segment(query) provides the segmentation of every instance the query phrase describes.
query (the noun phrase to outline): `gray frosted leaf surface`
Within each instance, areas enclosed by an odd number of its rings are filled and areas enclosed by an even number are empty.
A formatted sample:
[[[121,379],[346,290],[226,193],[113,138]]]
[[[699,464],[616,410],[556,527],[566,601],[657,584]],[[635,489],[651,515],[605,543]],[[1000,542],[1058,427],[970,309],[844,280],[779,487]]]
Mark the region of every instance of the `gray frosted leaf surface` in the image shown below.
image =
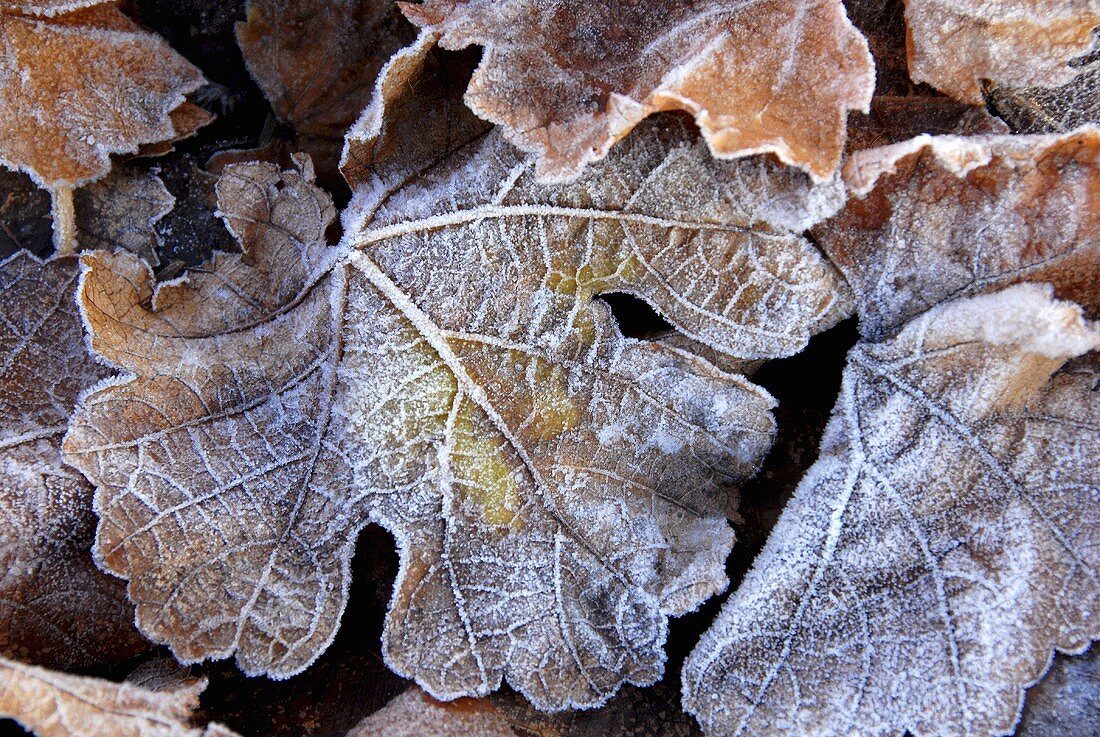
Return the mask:
[[[146,645],[132,625],[133,614],[121,582],[96,569],[90,551],[95,526],[91,487],[79,473],[63,465],[59,446],[78,393],[111,373],[87,353],[74,297],[79,270],[76,258],[56,258],[43,262],[21,251],[0,264],[0,291],[4,296],[0,314],[4,327],[0,343],[0,508],[4,520],[0,540],[0,652],[29,661],[64,668],[92,668],[123,660],[140,652]]]
[[[1073,304],[1052,300],[1049,287],[1025,284],[937,307],[908,324],[897,337],[878,343],[860,343],[851,351],[836,409],[823,437],[819,459],[804,478],[749,575],[687,661],[683,674],[685,705],[712,735],[894,736],[903,734],[1000,735],[1013,730],[1025,688],[1042,674],[1054,649],[1077,653],[1100,633],[1100,522],[1096,500],[1100,487],[1100,408],[1096,354],[1070,360],[1100,347],[1100,337]]]
[[[398,540],[401,565],[382,644],[387,663],[440,698],[489,694],[505,679],[541,709],[600,705],[624,683],[651,684],[662,674],[668,617],[688,612],[727,585],[723,564],[733,542],[726,516],[738,482],[755,472],[775,433],[768,393],[684,351],[623,337],[597,292],[620,287],[662,306],[674,321],[734,355],[774,355],[798,350],[810,334],[848,314],[838,274],[796,233],[837,208],[837,189],[813,187],[806,176],[763,162],[715,163],[689,127],[648,126],[577,186],[545,187],[533,182],[533,162],[493,135],[478,139],[406,186],[384,192],[358,191],[340,247],[323,245],[331,207],[311,184],[303,161],[298,172],[228,167],[219,186],[219,208],[245,252],[155,289],[149,271],[125,254],[86,256],[80,301],[96,352],[128,373],[84,398],[66,436],[66,457],[95,481],[100,519],[97,552],[106,568],[127,579],[141,630],[188,662],[234,654],[244,671],[286,678],[308,666],[331,642],[346,602],[350,559],[357,532],[370,520],[384,525]],[[798,312],[801,322],[770,320],[766,310]]]

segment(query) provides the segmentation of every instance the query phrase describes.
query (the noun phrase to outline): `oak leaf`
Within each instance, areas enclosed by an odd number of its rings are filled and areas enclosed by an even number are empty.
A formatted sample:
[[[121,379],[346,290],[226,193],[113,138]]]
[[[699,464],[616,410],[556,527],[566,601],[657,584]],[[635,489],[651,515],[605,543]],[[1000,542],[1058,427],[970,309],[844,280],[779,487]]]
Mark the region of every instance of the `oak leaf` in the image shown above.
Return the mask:
[[[544,0],[430,0],[420,5],[402,3],[403,11],[418,27],[437,35],[443,48],[454,49],[476,44],[486,49],[466,94],[466,102],[480,117],[502,126],[510,142],[539,156],[538,176],[546,182],[573,179],[585,165],[601,158],[644,117],[661,110],[684,110],[693,114],[713,154],[729,159],[768,151],[808,172],[817,180],[829,179],[841,159],[847,111],[867,109],[874,84],[874,66],[865,40],[848,20],[840,0],[767,0],[749,3],[731,1],[551,2]]]
[[[814,230],[816,241],[844,274],[856,294],[861,332],[873,340],[895,332],[903,323],[929,307],[952,298],[996,290],[1020,281],[1044,281],[1054,283],[1058,297],[1079,302],[1092,317],[1100,313],[1100,291],[1096,288],[1100,266],[1100,129],[1089,126],[1071,134],[1043,136],[920,137],[891,146],[855,152],[843,167],[851,198],[839,215]]]
[[[42,664],[67,668],[93,668],[132,657],[147,645],[132,625],[133,613],[121,582],[96,569],[90,553],[96,519],[91,508],[92,488],[77,472],[61,464],[60,443],[78,393],[111,373],[95,362],[85,349],[80,318],[73,300],[79,270],[75,257],[55,258],[42,262],[23,251],[0,263],[0,319],[5,327],[0,340],[0,506],[5,522],[0,537],[0,652]]]
[[[983,104],[982,80],[1017,86],[1057,87],[1070,82],[1080,71],[1069,63],[1094,48],[1093,28],[1100,26],[1100,1],[1095,0],[966,0],[905,0],[910,74],[915,82],[927,82],[959,100],[973,104]]]
[[[38,737],[238,737],[220,724],[212,723],[203,728],[191,727],[189,721],[207,682],[202,679],[178,680],[155,689],[129,682],[120,683],[57,672],[0,657],[0,717],[11,718]]]
[[[771,355],[799,350],[810,334],[846,316],[849,302],[838,275],[805,240],[794,234],[838,207],[837,188],[814,188],[805,175],[762,160],[716,163],[688,125],[647,125],[575,185],[544,187],[533,179],[534,162],[493,133],[476,140],[412,181],[380,196],[365,184],[344,220],[345,240],[332,250],[322,240],[332,209],[305,207],[308,173],[229,167],[219,186],[219,207],[246,252],[154,290],[148,271],[126,255],[86,255],[80,300],[96,353],[129,373],[85,396],[70,425],[65,456],[97,484],[98,554],[106,568],[129,579],[139,627],[186,662],[233,654],[245,672],[285,677],[305,669],[331,641],[344,607],[354,535],[370,520],[395,534],[402,561],[382,645],[388,664],[442,698],[489,693],[505,679],[543,709],[599,705],[625,682],[651,683],[661,675],[668,617],[689,611],[727,584],[722,565],[733,541],[725,516],[733,484],[754,472],[774,433],[768,393],[685,352],[622,337],[598,292],[633,291],[666,311],[671,321],[732,354]]]
[[[860,343],[850,352],[836,409],[822,440],[820,457],[802,481],[747,578],[694,650],[683,670],[685,704],[710,734],[891,736],[904,734],[997,735],[1012,732],[1024,691],[1047,667],[1053,649],[1078,653],[1100,634],[1100,521],[1095,498],[1100,491],[1100,405],[1094,397],[1100,378],[1095,361],[1063,363],[1100,346],[1100,333],[1083,320],[1079,306],[1053,300],[1049,285],[1022,284],[933,308],[882,343]]]

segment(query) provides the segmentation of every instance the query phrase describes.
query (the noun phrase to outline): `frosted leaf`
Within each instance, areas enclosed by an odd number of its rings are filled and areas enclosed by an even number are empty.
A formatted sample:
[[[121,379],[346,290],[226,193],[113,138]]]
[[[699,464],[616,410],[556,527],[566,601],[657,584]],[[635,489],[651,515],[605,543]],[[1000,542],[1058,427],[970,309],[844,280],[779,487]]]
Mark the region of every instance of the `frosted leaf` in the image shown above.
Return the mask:
[[[1020,281],[1053,282],[1059,297],[1080,302],[1092,316],[1100,310],[1100,293],[1096,282],[1100,257],[1100,131],[1093,127],[1060,136],[919,137],[897,145],[857,152],[845,163],[844,174],[851,196],[843,212],[814,231],[818,243],[841,270],[856,293],[861,333],[876,340],[895,331],[907,320],[931,306],[956,297],[992,291]]]
[[[636,134],[621,143],[612,159],[565,185],[540,185],[532,158],[507,145],[499,133],[486,134],[407,182],[390,185],[397,177],[376,177],[359,188],[344,218],[348,231],[370,226],[357,240],[365,248],[385,238],[414,253],[414,240],[436,241],[456,268],[480,272],[493,249],[513,260],[517,251],[548,269],[522,286],[535,298],[513,319],[520,323],[544,309],[543,302],[573,305],[575,311],[598,293],[624,292],[643,298],[680,331],[722,353],[745,360],[797,354],[813,333],[829,328],[851,313],[849,293],[838,275],[800,233],[837,211],[846,196],[836,180],[815,187],[808,176],[760,156],[736,162],[714,161],[689,124],[677,119],[643,122]],[[452,301],[475,301],[486,285],[466,280]],[[499,288],[515,276],[515,268],[507,268],[490,287]],[[467,242],[480,242],[479,252],[462,245]],[[414,149],[413,161],[427,154]],[[492,309],[502,315],[507,304]]]
[[[1056,655],[1050,668],[1039,683],[1026,692],[1026,702],[1015,737],[1093,737],[1100,722],[1100,648],[1093,646],[1087,653],[1077,656]]]
[[[462,102],[462,90],[478,59],[470,53],[445,55],[435,45],[435,36],[423,32],[414,43],[395,54],[379,74],[373,98],[347,136],[340,169],[351,188],[369,187],[380,198],[488,131],[492,126],[476,117]]]
[[[502,126],[510,142],[539,156],[538,176],[546,182],[573,179],[585,165],[601,158],[644,117],[661,110],[684,110],[693,114],[713,154],[729,159],[767,151],[823,180],[830,177],[841,159],[847,111],[867,109],[874,84],[874,66],[865,41],[848,20],[840,0],[764,0],[760,2],[680,0],[596,2],[532,0],[433,0],[419,5],[403,4],[402,9],[417,26],[440,36],[440,45],[451,50],[478,44],[486,49],[466,95],[466,102],[480,117]]]
[[[482,699],[464,699],[450,703],[437,702],[417,687],[406,690],[381,709],[363,720],[347,737],[516,737],[520,735],[536,735],[540,737],[697,737],[699,733],[692,719],[679,710],[674,693],[658,685],[657,690],[626,687],[609,702],[598,710],[549,714],[538,712],[515,693],[501,693]]]
[[[715,162],[688,126],[647,124],[575,185],[546,187],[533,182],[533,161],[490,133],[380,198],[371,183],[360,188],[340,248],[326,249],[321,238],[332,213],[286,183],[219,189],[219,206],[247,254],[154,291],[149,271],[124,254],[86,256],[80,300],[96,352],[129,373],[87,394],[70,425],[65,456],[96,482],[99,519],[97,551],[106,568],[128,579],[141,630],[188,662],[233,654],[244,671],[286,677],[306,668],[331,641],[345,605],[352,545],[363,524],[377,521],[396,536],[402,562],[382,644],[387,663],[441,698],[490,693],[506,680],[542,709],[600,705],[624,683],[650,684],[661,676],[668,617],[690,611],[726,585],[723,563],[733,541],[725,516],[735,484],[754,473],[775,432],[768,393],[683,351],[622,337],[598,292],[612,287],[633,291],[667,311],[671,321],[738,356],[797,352],[810,334],[846,316],[849,300],[834,269],[792,229],[802,230],[839,206],[839,186],[811,187],[806,175],[763,161]],[[262,243],[266,234],[293,233],[302,258]],[[272,203],[267,214],[234,217],[239,196]],[[242,292],[272,295],[260,310],[239,313],[248,300],[218,304]],[[254,277],[266,290],[240,289]]]
[[[1095,392],[1100,378],[1095,365],[1075,363],[1058,372],[1064,361],[1100,347],[1100,334],[1083,321],[1078,306],[1051,299],[1049,286],[1023,284],[938,307],[909,323],[896,338],[880,343],[860,343],[850,352],[838,403],[822,440],[819,459],[807,473],[748,576],[685,663],[684,704],[712,735],[899,736],[904,733],[970,737],[1011,733],[1018,716],[1024,689],[1042,674],[1054,649],[1078,653],[1100,634],[1100,519],[1096,502],[1100,489],[1100,408]]]
[[[38,183],[49,188],[78,186],[106,175],[110,168],[109,154],[137,151],[140,145],[176,137],[170,113],[185,102],[185,96],[205,83],[201,73],[156,36],[141,29],[121,13],[113,2],[4,3],[0,5],[0,94],[0,164],[30,173]]]
[[[140,256],[148,263],[155,266],[159,263],[158,249],[163,245],[155,224],[172,210],[176,201],[155,173],[129,170],[118,166],[108,176],[77,191],[74,197],[78,244],[85,250],[101,249],[112,250],[120,248]]]
[[[84,479],[61,463],[60,442],[78,393],[110,373],[86,354],[79,315],[73,300],[79,268],[75,258],[55,258],[43,263],[23,251],[0,263],[0,314],[4,327],[0,341],[0,513],[4,519],[0,536],[0,652],[34,662],[65,668],[91,668],[132,657],[146,645],[132,626],[133,613],[120,582],[97,570],[90,555],[95,519],[91,506],[92,489]]]
[[[167,684],[156,690],[130,682],[119,683],[57,672],[0,657],[0,717],[10,718],[38,737],[236,737],[235,733],[216,723],[200,728],[190,726],[189,722],[206,684],[205,679],[189,679]]]
[[[1014,132],[1033,133],[1049,133],[1068,132],[1080,126],[1090,123],[1100,125],[1100,53],[1096,53],[1092,62],[1079,71],[1078,75],[1068,84],[1054,88],[1021,88],[995,84],[987,92],[990,106],[1003,118],[1011,124]]]
[[[1080,71],[1068,63],[1093,49],[1092,29],[1100,24],[1100,0],[905,0],[910,74],[915,82],[927,82],[959,100],[973,104],[983,104],[982,79],[1006,85],[1055,87],[1068,83]]]
[[[377,75],[390,56],[415,37],[415,31],[402,16],[392,0],[354,0],[334,3],[327,0],[248,0],[247,21],[236,25],[237,38],[249,70],[279,118],[293,127],[298,135],[298,144],[311,155],[320,172],[335,171],[345,134],[369,102]]]

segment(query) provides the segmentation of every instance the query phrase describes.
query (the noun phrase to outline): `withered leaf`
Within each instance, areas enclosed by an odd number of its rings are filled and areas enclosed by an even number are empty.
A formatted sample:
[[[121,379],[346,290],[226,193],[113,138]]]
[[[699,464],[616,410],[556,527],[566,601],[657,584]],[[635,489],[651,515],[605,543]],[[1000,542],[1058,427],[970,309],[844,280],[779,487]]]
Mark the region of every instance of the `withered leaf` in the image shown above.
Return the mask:
[[[121,582],[97,570],[90,552],[95,527],[91,487],[79,474],[61,463],[60,442],[78,393],[111,373],[92,359],[85,349],[80,318],[73,300],[79,270],[75,257],[56,258],[43,262],[23,251],[0,263],[0,318],[4,326],[0,342],[0,507],[5,521],[0,535],[0,652],[25,660],[63,668],[95,668],[133,656],[146,646],[133,626],[133,613]]]
[[[176,137],[170,113],[185,103],[185,96],[205,83],[200,72],[155,35],[141,29],[121,13],[112,0],[60,2],[18,2],[0,1],[0,47],[5,50],[0,59],[0,164],[29,173],[41,185],[50,189],[75,187],[106,175],[110,168],[110,153],[136,152],[141,145]]]
[[[845,163],[844,175],[852,197],[839,215],[814,230],[817,241],[855,289],[862,335],[875,340],[889,334],[921,311],[951,298],[991,291],[1022,281],[1053,282],[1059,297],[1082,303],[1091,316],[1100,313],[1100,289],[1096,288],[1100,264],[1100,130],[1092,127],[1061,136],[919,137],[900,144],[857,152]]]
[[[140,628],[186,661],[235,654],[244,671],[286,677],[306,668],[330,642],[345,604],[349,563],[356,532],[370,520],[396,535],[402,562],[382,644],[388,664],[441,698],[490,693],[505,679],[543,709],[601,704],[625,682],[651,683],[661,675],[668,618],[691,610],[727,584],[722,565],[733,539],[724,515],[734,483],[754,472],[774,433],[767,393],[684,352],[622,337],[597,292],[634,291],[666,312],[672,322],[735,355],[773,355],[798,350],[809,334],[846,316],[849,302],[836,273],[806,241],[793,234],[838,207],[837,188],[811,188],[807,176],[767,161],[715,162],[689,126],[648,124],[575,185],[546,187],[533,182],[534,161],[491,133],[383,198],[366,185],[345,221],[345,243],[326,250],[322,236],[332,210],[302,206],[305,175],[270,171],[232,194],[219,184],[219,207],[246,251],[183,283],[153,289],[149,273],[125,254],[87,256],[80,298],[95,351],[130,374],[84,398],[66,437],[66,456],[97,484],[98,552],[108,569],[129,579]],[[305,257],[279,253],[289,229]],[[259,309],[240,311],[259,296],[267,300]],[[216,302],[248,293],[229,309]]]
[[[247,21],[236,25],[237,38],[250,72],[280,119],[294,127],[299,145],[311,155],[318,171],[335,173],[345,134],[370,101],[378,73],[391,55],[415,38],[415,31],[403,17],[392,0],[354,0],[336,3],[325,0],[248,0]]]
[[[600,159],[644,117],[661,110],[684,110],[693,114],[713,154],[729,159],[768,151],[822,180],[830,177],[841,159],[847,111],[867,109],[874,86],[874,66],[865,40],[848,21],[841,0],[677,1],[553,2],[546,0],[429,0],[421,5],[401,4],[414,24],[440,37],[440,44],[449,50],[480,44],[486,51],[466,94],[466,102],[480,117],[502,126],[511,143],[539,155],[538,176],[546,182],[574,178],[586,164]]]
[[[214,722],[203,728],[192,727],[188,723],[206,683],[203,679],[188,679],[154,689],[128,682],[120,683],[57,672],[0,657],[0,717],[12,718],[38,737],[236,737],[235,733]]]
[[[155,225],[174,208],[175,200],[155,173],[117,167],[104,178],[78,190],[74,196],[74,209],[78,244],[85,250],[101,249],[110,250],[120,248],[140,256],[148,263],[155,266],[159,263],[159,251],[163,243]]]
[[[1068,84],[1054,88],[1033,87],[1023,88],[992,84],[987,91],[987,97],[990,107],[1010,124],[1014,132],[1031,133],[1055,133],[1068,132],[1080,126],[1091,123],[1100,125],[1100,53],[1096,53],[1096,59],[1080,70],[1078,75]]]
[[[933,309],[908,324],[897,337],[880,343],[859,343],[850,353],[836,409],[822,440],[820,457],[802,481],[749,575],[687,661],[684,671],[685,704],[711,734],[892,736],[904,734],[999,735],[1013,731],[1023,692],[1046,668],[1053,649],[1078,653],[1100,634],[1100,520],[1096,500],[1100,487],[1100,403],[1095,400],[1100,374],[1095,363],[1062,363],[1100,346],[1100,334],[1083,321],[1079,306],[1053,300],[1048,285],[1018,284],[997,293],[963,299]]]
[[[1080,70],[1070,65],[1071,61],[1089,52],[1095,42],[1091,31],[1100,24],[1100,0],[962,0],[905,0],[910,74],[914,81],[928,83],[959,100],[973,104],[983,104],[982,80],[1017,86],[1056,87],[1068,83]]]
[[[422,33],[414,43],[394,54],[379,75],[374,96],[346,137],[340,168],[347,182],[353,189],[368,188],[380,198],[487,132],[492,126],[476,117],[462,101],[463,89],[478,60],[469,51],[456,53],[442,52],[437,48],[433,34]]]
[[[597,710],[548,714],[537,711],[518,694],[502,692],[483,699],[463,699],[448,703],[437,702],[415,686],[394,698],[390,703],[361,722],[347,737],[594,737],[697,737],[699,732],[692,719],[679,710],[676,694],[662,684],[648,690],[626,687],[604,706]]]

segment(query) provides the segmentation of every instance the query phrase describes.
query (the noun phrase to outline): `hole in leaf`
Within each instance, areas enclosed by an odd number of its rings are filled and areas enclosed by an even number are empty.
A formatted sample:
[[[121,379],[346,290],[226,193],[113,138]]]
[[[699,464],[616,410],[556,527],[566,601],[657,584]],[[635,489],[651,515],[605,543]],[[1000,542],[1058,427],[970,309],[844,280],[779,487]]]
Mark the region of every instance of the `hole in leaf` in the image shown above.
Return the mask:
[[[672,326],[646,301],[631,294],[615,292],[596,297],[609,306],[621,332],[627,337],[640,338],[647,338],[671,330]]]

